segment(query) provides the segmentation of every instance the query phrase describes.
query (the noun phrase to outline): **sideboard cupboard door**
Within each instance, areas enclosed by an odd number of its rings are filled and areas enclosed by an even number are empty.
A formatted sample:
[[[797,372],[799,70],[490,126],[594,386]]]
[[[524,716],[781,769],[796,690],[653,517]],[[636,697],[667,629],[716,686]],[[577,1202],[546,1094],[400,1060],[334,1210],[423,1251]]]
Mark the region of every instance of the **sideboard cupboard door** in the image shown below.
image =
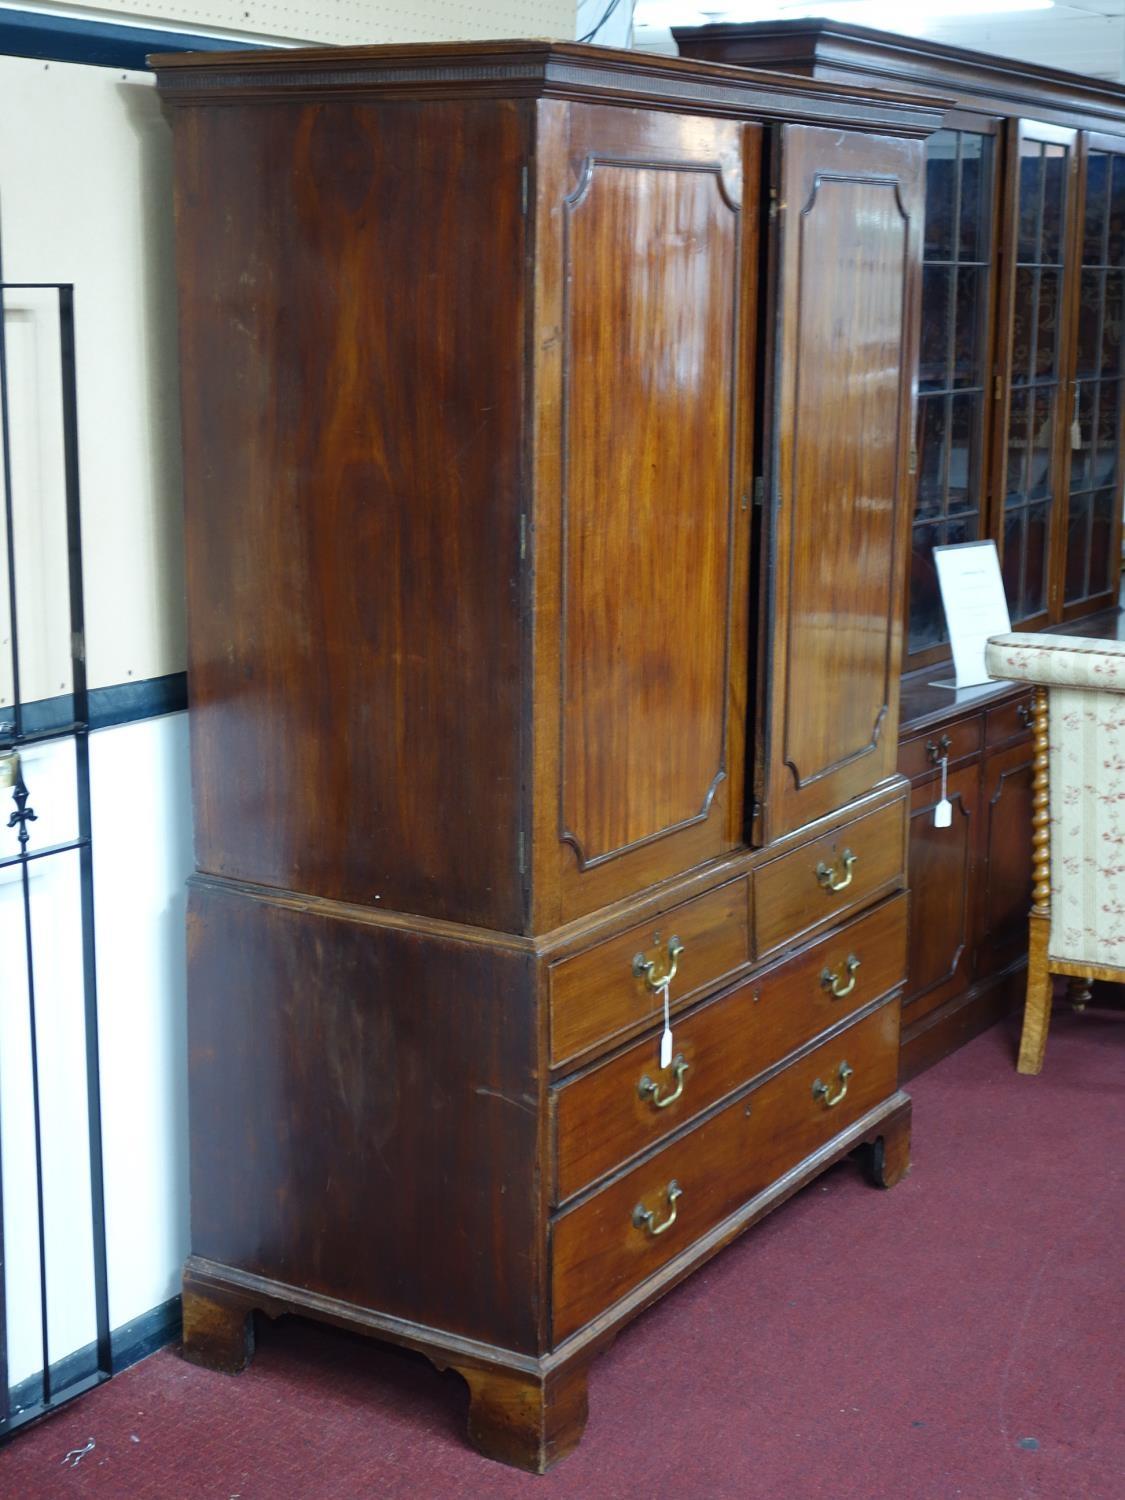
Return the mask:
[[[724,120],[548,101],[540,104],[536,215],[540,265],[536,296],[536,770],[540,779],[532,884],[536,927],[575,917],[737,846],[742,834],[749,554],[750,331],[742,321],[753,316],[760,128]]]
[[[867,791],[895,771],[904,571],[909,529],[909,460],[916,357],[923,199],[921,142],[790,125],[780,135],[777,173],[777,321],[773,357],[775,450],[769,455],[771,505],[768,580],[775,606],[764,688],[765,752],[758,767],[756,842],[770,841]]]

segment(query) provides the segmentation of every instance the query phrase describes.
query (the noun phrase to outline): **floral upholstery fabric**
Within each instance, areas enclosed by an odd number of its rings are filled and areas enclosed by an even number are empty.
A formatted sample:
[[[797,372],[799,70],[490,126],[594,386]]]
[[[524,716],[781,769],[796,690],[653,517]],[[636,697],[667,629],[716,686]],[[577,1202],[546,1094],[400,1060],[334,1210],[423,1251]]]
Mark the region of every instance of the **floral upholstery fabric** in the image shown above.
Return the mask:
[[[1051,916],[1049,958],[1125,966],[1125,643],[1015,634],[992,638],[985,656],[990,674],[1048,686]]]
[[[1082,637],[1063,637],[1046,634],[1011,633],[992,637],[986,646],[986,666],[991,677],[1021,680],[1045,686],[1069,686],[1125,693],[1125,642],[1100,640]]]

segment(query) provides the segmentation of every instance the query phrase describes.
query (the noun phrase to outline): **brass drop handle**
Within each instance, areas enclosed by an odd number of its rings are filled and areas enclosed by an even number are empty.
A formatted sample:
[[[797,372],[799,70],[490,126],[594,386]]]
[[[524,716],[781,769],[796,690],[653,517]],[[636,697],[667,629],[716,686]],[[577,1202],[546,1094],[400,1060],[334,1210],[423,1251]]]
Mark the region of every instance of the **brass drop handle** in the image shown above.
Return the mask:
[[[841,891],[851,884],[853,876],[853,867],[858,857],[846,847],[842,852],[838,865],[831,865],[821,862],[817,865],[816,872],[818,881],[824,889],[833,892]]]
[[[1017,705],[1016,713],[1020,723],[1023,728],[1028,728],[1031,722],[1032,716],[1031,707],[1027,702],[1022,702]]]
[[[848,1091],[848,1082],[854,1071],[846,1061],[842,1061],[837,1070],[837,1077],[840,1085],[834,1095],[830,1085],[823,1083],[819,1078],[814,1081],[812,1088],[813,1099],[822,1100],[826,1108],[833,1108],[843,1101]]]
[[[661,1097],[659,1083],[649,1078],[647,1074],[642,1077],[638,1085],[638,1092],[641,1100],[651,1100],[652,1105],[657,1109],[667,1108],[681,1097],[684,1087],[684,1077],[690,1065],[679,1052],[671,1062],[671,1071],[675,1081],[675,1090]]]
[[[648,1235],[655,1237],[665,1233],[677,1220],[677,1201],[682,1195],[682,1190],[676,1181],[672,1180],[668,1185],[665,1194],[670,1211],[660,1223],[656,1222],[655,1210],[644,1209],[643,1204],[638,1203],[633,1211],[632,1222],[635,1227],[644,1229]]]
[[[938,741],[929,740],[926,744],[926,752],[932,764],[938,765],[943,758],[947,757],[952,745],[952,741],[948,735],[943,733]]]
[[[656,959],[646,959],[643,952],[636,953],[633,962],[633,973],[635,977],[644,979],[649,989],[654,992],[658,991],[674,979],[678,966],[678,959],[685,950],[684,945],[676,935],[669,938],[667,945],[667,963],[663,971],[656,972]]]
[[[852,992],[856,985],[856,972],[860,966],[860,960],[856,955],[850,954],[844,963],[834,972],[826,967],[819,978],[822,986],[829,990],[833,998],[844,998]]]

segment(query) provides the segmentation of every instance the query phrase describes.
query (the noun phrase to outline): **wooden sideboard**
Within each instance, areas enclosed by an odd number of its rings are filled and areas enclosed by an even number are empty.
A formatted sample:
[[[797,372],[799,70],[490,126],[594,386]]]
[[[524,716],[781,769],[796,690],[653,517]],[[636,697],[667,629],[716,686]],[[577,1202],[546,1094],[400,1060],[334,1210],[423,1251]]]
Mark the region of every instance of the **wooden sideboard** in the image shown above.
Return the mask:
[[[529,42],[168,57],[154,62],[175,129],[196,862],[189,917],[192,1254],[184,1276],[184,1352],[233,1371],[252,1353],[253,1312],[304,1314],[400,1343],[462,1373],[470,1389],[469,1434],[486,1454],[541,1471],[581,1438],[589,1361],[629,1319],[841,1156],[858,1151],[874,1180],[889,1187],[908,1167],[910,1100],[898,1087],[900,1002],[906,966],[908,781],[896,770],[913,381],[917,355],[924,137],[940,117],[925,101],[592,48]]]
[[[1026,629],[1077,627],[1080,633],[1112,632],[1119,589],[1125,442],[1125,86],[821,19],[677,29],[683,55],[782,71],[835,83],[925,90],[948,98],[941,129],[927,140],[927,194],[914,498],[899,768],[914,782],[910,866],[912,906],[910,977],[904,1002],[903,1073],[907,1078],[992,1022],[1022,995],[1030,887],[1030,743],[1010,684],[972,708],[931,682],[952,676],[932,552],[934,545],[994,538],[1000,553],[1012,619]],[[948,829],[934,828],[925,746],[950,740],[956,816]]]

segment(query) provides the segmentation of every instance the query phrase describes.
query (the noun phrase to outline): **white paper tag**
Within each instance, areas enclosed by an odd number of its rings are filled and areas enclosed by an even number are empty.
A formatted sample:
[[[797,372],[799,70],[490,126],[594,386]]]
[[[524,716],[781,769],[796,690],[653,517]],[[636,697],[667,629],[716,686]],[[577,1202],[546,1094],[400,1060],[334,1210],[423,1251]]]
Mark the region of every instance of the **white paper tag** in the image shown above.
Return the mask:
[[[1079,451],[1082,447],[1082,434],[1079,420],[1076,415],[1070,428],[1070,437],[1072,450]]]
[[[663,999],[664,1027],[660,1044],[660,1054],[659,1065],[663,1070],[671,1065],[673,1046],[673,1040],[670,1022],[670,980],[665,980],[661,987]]]
[[[951,826],[952,816],[952,805],[947,795],[948,755],[943,755],[940,760],[941,780],[941,797],[934,810],[934,826],[940,828],[946,828]]]

